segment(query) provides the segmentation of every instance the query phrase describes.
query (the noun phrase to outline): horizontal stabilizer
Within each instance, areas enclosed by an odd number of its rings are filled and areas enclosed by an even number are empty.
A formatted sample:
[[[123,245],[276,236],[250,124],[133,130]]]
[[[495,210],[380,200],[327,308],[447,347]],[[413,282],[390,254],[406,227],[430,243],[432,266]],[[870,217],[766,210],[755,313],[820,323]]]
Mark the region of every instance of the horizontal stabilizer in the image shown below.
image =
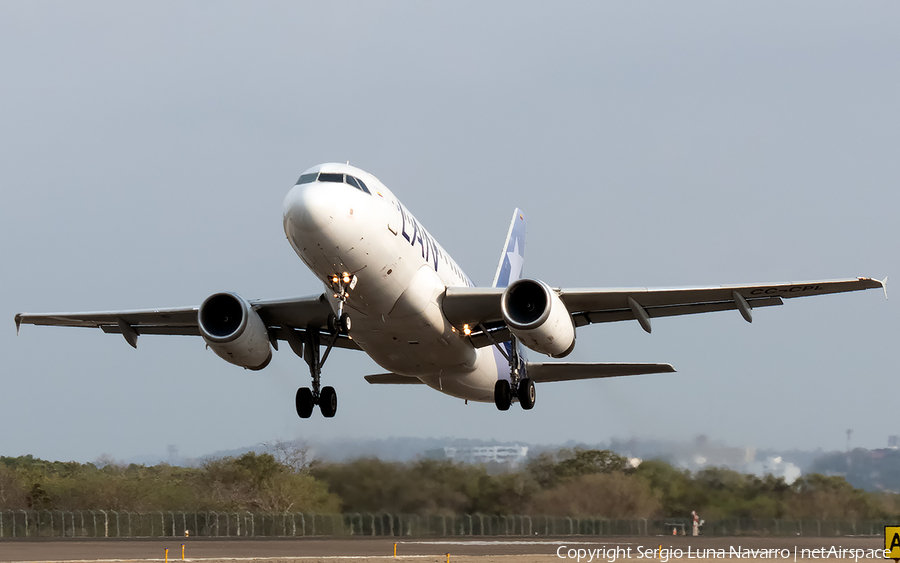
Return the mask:
[[[565,363],[561,362],[547,363],[530,363],[526,365],[527,376],[536,382],[547,382],[602,378],[660,373],[672,373],[676,371],[671,364],[637,363]]]
[[[371,384],[422,384],[421,380],[415,377],[404,376],[389,372],[380,374],[368,375],[364,378]]]

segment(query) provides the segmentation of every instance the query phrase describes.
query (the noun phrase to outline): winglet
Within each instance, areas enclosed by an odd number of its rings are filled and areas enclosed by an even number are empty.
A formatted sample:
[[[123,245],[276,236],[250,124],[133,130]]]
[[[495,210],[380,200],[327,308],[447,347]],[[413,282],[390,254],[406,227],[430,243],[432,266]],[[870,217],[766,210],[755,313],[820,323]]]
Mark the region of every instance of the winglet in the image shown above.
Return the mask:
[[[15,314],[15,319],[17,335],[18,337],[21,322],[22,318],[22,314]]]
[[[882,286],[886,300],[888,300],[887,285],[888,280],[888,276],[884,276],[886,277],[880,282]]]

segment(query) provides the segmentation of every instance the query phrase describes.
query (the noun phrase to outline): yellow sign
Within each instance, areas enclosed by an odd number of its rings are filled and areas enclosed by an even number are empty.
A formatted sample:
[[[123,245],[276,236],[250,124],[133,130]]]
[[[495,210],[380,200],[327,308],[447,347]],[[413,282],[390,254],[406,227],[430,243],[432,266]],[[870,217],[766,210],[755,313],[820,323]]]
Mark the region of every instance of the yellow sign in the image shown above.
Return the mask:
[[[900,526],[885,526],[884,528],[885,544],[884,542],[886,558],[894,559],[895,561],[900,560]]]

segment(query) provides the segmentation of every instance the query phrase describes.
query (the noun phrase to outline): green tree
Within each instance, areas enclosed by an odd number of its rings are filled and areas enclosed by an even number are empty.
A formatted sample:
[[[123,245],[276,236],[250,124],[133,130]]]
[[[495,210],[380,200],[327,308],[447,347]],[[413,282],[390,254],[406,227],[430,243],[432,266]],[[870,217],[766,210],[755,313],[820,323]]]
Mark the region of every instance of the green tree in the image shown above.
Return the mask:
[[[581,474],[569,479],[552,489],[542,491],[536,495],[533,507],[534,512],[562,516],[619,518],[655,517],[661,512],[661,504],[645,481],[636,477],[619,472]]]
[[[204,473],[199,481],[200,499],[206,499],[204,508],[219,510],[257,510],[270,512],[301,511],[318,512],[333,512],[338,510],[338,499],[328,492],[325,484],[317,481],[302,468],[279,463],[272,454],[248,452],[236,458],[230,457],[207,461],[203,467]]]
[[[11,509],[23,509],[27,507],[27,494],[25,489],[21,484],[14,471],[4,464],[0,463],[0,508]]]
[[[877,512],[877,508],[873,509],[872,497],[862,490],[853,488],[844,477],[820,475],[815,473],[798,478],[791,486],[792,494],[788,506],[788,513],[791,518],[822,519],[832,519],[845,518],[853,520],[870,518],[872,514]]]
[[[548,452],[541,453],[529,463],[528,470],[534,480],[541,488],[546,489],[554,487],[565,479],[583,475],[618,472],[624,471],[627,466],[627,459],[609,450],[588,450],[577,448],[573,450],[561,449],[555,455]]]
[[[601,473],[611,473],[624,471],[627,465],[627,459],[609,450],[586,450],[576,449],[573,457],[561,461],[557,467],[557,471],[562,478]]]

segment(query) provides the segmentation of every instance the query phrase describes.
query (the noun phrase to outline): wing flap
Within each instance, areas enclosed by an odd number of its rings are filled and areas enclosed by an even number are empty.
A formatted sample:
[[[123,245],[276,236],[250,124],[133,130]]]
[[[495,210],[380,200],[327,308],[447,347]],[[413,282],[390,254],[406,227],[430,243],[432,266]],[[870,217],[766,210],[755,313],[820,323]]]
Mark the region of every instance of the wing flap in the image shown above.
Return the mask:
[[[290,343],[292,339],[296,342],[304,342],[306,329],[286,327],[270,326],[268,329],[270,336],[278,340]],[[357,343],[346,335],[340,334],[334,343],[334,347],[353,350],[361,350]],[[331,341],[331,335],[320,331],[320,340],[321,344],[327,346]],[[294,332],[295,336],[289,334],[290,330]]]
[[[192,326],[176,326],[152,325],[132,326],[132,328],[137,335],[167,335],[196,336],[200,335],[199,329],[196,325]],[[118,325],[104,325],[98,326],[104,333],[111,334],[122,334],[122,328]]]
[[[730,301],[660,306],[644,306],[645,310],[651,318],[675,316],[732,310],[737,310],[738,306],[735,301]],[[621,321],[635,319],[633,311],[629,308],[623,310],[612,310],[584,313],[580,315],[576,313],[576,317],[586,317],[588,322],[583,324]],[[768,297],[757,299],[747,299],[748,304],[753,308],[783,305],[781,297]],[[575,325],[580,326],[577,320]]]
[[[673,373],[677,370],[670,364],[638,363],[567,363],[563,362],[545,363],[529,363],[525,364],[527,376],[536,382],[552,382],[627,376],[661,373]]]
[[[768,297],[791,298],[856,291],[883,287],[882,282],[871,278],[858,278],[854,279],[746,285],[726,285],[696,288],[662,288],[588,289],[568,289],[560,290],[560,295],[570,312],[618,309],[629,309],[628,298],[633,298],[646,309],[676,305],[685,305],[716,302],[734,302],[732,293],[737,292],[748,301]]]

